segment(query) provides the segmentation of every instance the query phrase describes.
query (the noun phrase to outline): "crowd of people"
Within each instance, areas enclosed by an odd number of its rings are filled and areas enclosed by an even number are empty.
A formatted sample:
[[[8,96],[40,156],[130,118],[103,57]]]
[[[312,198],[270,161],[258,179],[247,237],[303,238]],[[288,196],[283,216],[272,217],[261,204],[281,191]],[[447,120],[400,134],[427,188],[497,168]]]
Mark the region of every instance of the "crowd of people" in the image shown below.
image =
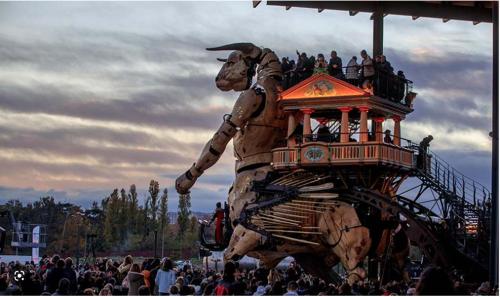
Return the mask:
[[[394,69],[384,55],[377,55],[373,60],[367,53],[365,49],[360,52],[361,60],[359,64],[356,56],[352,57],[344,68],[342,61],[335,50],[331,51],[329,62],[327,63],[324,55],[320,53],[317,57],[311,56],[309,58],[305,52],[300,53],[297,49],[297,62],[286,57],[283,57],[281,63],[284,75],[283,84],[284,89],[291,87],[317,73],[325,73],[331,76],[348,82],[353,85],[370,91],[377,95],[397,102],[401,102],[405,95],[407,81],[403,72],[400,70],[395,74]]]
[[[498,294],[498,288],[490,288],[489,283],[475,284],[466,284],[439,267],[430,267],[423,271],[418,280],[410,282],[392,281],[381,286],[377,281],[364,280],[351,285],[346,282],[337,285],[307,274],[295,262],[291,262],[287,269],[241,269],[237,262],[226,262],[222,273],[188,265],[176,268],[170,258],[144,260],[139,263],[131,256],[127,256],[120,262],[109,259],[98,259],[93,265],[87,264],[75,265],[71,258],[62,259],[57,254],[50,258],[44,256],[39,264],[0,263],[0,295],[40,295],[44,296],[87,295],[91,296],[132,295],[146,296],[151,295],[171,295],[175,296],[200,295],[266,295],[281,296],[322,295],[481,295]],[[23,271],[22,276],[18,271]]]

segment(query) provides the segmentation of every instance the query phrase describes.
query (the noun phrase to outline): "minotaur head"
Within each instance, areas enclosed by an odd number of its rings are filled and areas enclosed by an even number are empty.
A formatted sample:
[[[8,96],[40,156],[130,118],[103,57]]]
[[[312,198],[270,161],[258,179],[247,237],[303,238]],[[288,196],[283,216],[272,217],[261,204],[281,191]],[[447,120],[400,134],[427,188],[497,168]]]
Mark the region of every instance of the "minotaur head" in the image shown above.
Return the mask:
[[[261,53],[261,49],[250,43],[235,43],[213,48],[206,48],[211,51],[228,50],[234,50],[230,54],[227,59],[217,59],[220,61],[225,62],[218,74],[215,80],[218,88],[223,91],[227,91],[231,90],[238,91],[242,91],[248,89],[251,85],[253,75],[254,77],[257,60]]]

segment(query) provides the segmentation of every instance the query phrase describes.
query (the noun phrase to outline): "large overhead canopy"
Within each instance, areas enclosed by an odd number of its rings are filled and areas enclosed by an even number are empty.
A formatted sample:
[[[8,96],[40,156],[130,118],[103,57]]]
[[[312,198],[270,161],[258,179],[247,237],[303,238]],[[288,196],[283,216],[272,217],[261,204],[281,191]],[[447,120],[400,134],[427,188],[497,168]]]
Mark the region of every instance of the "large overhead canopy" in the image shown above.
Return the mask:
[[[498,48],[498,1],[267,1],[267,5],[282,6],[288,10],[293,7],[317,9],[319,13],[325,10],[333,10],[348,11],[350,16],[354,16],[360,12],[370,13],[373,21],[373,56],[383,54],[383,20],[386,15],[394,15],[409,16],[414,20],[423,17],[443,19],[444,24],[450,20],[470,21],[475,25],[481,23],[493,23],[493,67],[492,112],[492,193],[492,213],[496,214],[491,221],[490,276],[490,283],[497,285],[499,283],[498,274],[499,265],[498,246],[499,206],[498,201],[498,185],[499,177],[498,166],[499,149],[498,145],[499,139],[498,129],[499,125],[498,86],[498,59],[499,55]],[[257,7],[262,1],[253,0],[253,8]]]
[[[455,20],[470,21],[476,24],[482,22],[493,23],[492,15],[493,1],[267,1],[267,5],[283,6],[288,9],[292,7],[311,8],[317,9],[319,13],[324,10],[339,10],[348,11],[352,17],[359,12],[372,13],[381,12],[384,16],[389,14],[397,15],[410,16],[415,20],[420,17],[441,18],[445,23],[449,20]],[[257,6],[260,1],[254,1],[254,7]]]

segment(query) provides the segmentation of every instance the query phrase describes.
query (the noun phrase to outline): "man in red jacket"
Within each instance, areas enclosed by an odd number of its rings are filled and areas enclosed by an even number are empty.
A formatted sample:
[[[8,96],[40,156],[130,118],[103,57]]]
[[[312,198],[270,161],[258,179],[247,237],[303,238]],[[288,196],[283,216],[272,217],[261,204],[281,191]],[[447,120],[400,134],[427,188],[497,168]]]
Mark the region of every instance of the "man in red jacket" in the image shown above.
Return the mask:
[[[222,209],[221,204],[222,203],[218,202],[216,204],[216,209],[211,221],[211,224],[214,220],[216,223],[215,235],[216,243],[218,244],[222,244],[223,242],[223,229],[224,213],[224,209]]]

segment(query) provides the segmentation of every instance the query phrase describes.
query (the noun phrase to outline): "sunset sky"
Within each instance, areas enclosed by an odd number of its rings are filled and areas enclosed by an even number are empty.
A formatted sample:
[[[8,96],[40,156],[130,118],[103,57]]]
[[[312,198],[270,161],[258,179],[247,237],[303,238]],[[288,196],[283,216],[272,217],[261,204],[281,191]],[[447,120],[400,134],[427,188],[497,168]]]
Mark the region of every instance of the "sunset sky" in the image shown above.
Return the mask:
[[[129,188],[130,184],[136,184],[143,198],[150,179],[155,179],[170,190],[170,210],[177,209],[177,195],[173,187],[174,179],[194,162],[203,146],[220,124],[225,113],[229,113],[238,93],[218,91],[213,80],[221,65],[215,58],[227,56],[225,52],[208,52],[204,48],[235,42],[249,42],[273,49],[278,55],[296,59],[295,50],[305,51],[309,55],[326,54],[334,48],[345,63],[364,48],[372,52],[372,24],[366,12],[350,17],[347,12],[292,8],[287,11],[282,7],[260,5],[254,9],[250,1],[239,2],[112,2],[34,2],[0,2],[0,156],[0,203],[13,199],[32,201],[46,195],[87,206],[94,200],[100,200],[115,188]],[[456,168],[490,188],[491,140],[488,135],[491,130],[492,25],[421,18],[413,22],[410,17],[386,16],[384,26],[384,52],[396,71],[400,69],[414,82],[414,90],[418,95],[414,103],[415,110],[402,124],[402,137],[419,141],[430,133],[435,137],[430,147]],[[234,164],[231,143],[218,164],[206,172],[192,191],[192,210],[210,211],[217,201],[224,201],[233,177]]]

